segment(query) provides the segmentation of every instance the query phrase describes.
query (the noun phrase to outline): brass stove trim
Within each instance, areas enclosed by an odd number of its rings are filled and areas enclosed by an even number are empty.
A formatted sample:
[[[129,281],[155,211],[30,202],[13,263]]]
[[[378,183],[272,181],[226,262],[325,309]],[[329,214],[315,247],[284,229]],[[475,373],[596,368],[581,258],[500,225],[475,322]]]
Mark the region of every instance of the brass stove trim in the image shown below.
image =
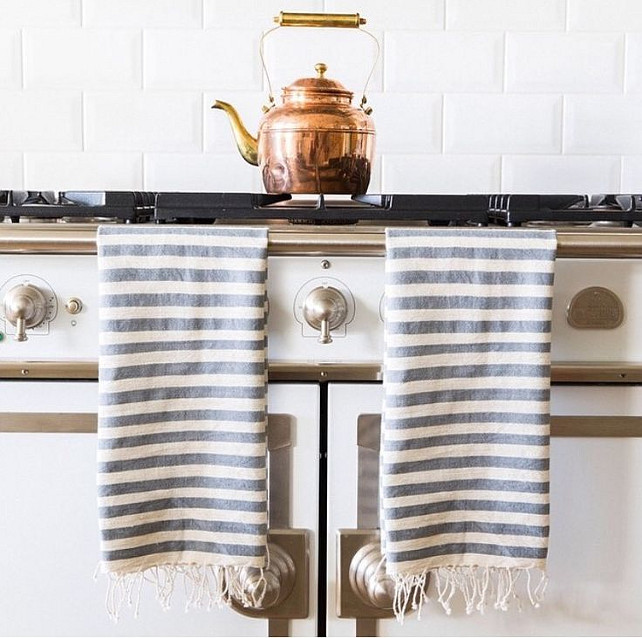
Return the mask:
[[[271,256],[383,256],[385,252],[385,227],[375,225],[351,226],[308,226],[305,231],[298,227],[272,225],[269,229],[268,251]],[[77,223],[22,223],[18,224],[0,224],[0,254],[96,254],[96,230],[98,225],[94,223],[81,224]],[[557,229],[558,258],[627,258],[642,259],[642,228],[602,228],[598,230],[593,228]],[[267,223],[258,219],[255,224]]]

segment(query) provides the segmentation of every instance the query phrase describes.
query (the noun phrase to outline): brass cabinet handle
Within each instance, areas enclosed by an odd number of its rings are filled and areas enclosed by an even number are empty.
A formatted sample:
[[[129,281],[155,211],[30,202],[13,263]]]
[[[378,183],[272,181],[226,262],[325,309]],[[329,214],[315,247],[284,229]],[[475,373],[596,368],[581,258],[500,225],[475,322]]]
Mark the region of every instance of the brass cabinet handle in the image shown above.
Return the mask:
[[[325,27],[348,28],[357,28],[366,23],[366,19],[361,17],[358,13],[354,14],[314,13],[301,13],[285,12],[281,11],[279,15],[274,17],[274,22],[283,27]]]

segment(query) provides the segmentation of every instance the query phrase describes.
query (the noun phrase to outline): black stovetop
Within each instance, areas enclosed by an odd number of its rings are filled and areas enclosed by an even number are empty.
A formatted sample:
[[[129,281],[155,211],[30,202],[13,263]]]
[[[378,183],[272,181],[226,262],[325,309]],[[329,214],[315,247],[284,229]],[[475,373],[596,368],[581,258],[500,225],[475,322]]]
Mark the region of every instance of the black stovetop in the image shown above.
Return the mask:
[[[362,222],[424,222],[435,225],[499,225],[592,223],[623,225],[642,224],[642,195],[486,194],[455,195],[415,194],[377,194],[348,197],[326,196],[297,196],[242,193],[192,193],[113,191],[30,191],[0,190],[0,218],[14,222],[29,220],[97,221],[115,221],[129,223],[209,223],[228,220],[287,220],[294,223],[347,224]]]

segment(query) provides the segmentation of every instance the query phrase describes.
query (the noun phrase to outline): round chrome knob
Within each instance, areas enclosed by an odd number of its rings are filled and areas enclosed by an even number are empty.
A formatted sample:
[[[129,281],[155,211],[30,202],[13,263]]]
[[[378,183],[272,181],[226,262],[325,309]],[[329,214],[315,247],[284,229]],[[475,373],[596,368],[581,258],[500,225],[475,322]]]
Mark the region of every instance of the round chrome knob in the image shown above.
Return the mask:
[[[16,333],[15,338],[18,342],[27,340],[26,329],[38,326],[45,320],[47,313],[47,303],[44,294],[35,286],[31,284],[21,284],[9,290],[4,299],[5,317],[12,325],[16,326]]]
[[[349,577],[351,587],[360,600],[367,605],[380,609],[389,610],[393,607],[395,584],[392,578],[385,572],[385,561],[382,557],[379,543],[372,542],[365,545],[355,554],[350,564]]]
[[[319,286],[311,291],[305,300],[303,308],[303,316],[309,325],[314,328],[320,330],[319,343],[326,344],[333,342],[329,331],[336,329],[345,322],[348,310],[347,302],[343,294],[335,288],[330,286]]]
[[[238,582],[238,591],[232,591],[232,604],[240,611],[248,615],[268,609],[277,605],[286,599],[290,594],[294,586],[296,575],[296,569],[292,557],[278,545],[268,542],[269,558],[269,566],[262,570],[253,567],[241,569]]]
[[[66,302],[65,307],[68,313],[74,315],[80,313],[83,307],[82,301],[78,298],[74,297],[70,297]]]

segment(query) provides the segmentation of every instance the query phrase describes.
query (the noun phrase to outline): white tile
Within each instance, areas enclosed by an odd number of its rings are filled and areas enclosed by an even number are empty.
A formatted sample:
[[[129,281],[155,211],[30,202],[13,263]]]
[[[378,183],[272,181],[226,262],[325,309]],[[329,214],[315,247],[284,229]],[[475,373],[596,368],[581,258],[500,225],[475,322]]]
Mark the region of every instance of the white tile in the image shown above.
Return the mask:
[[[23,33],[25,78],[26,86],[44,88],[116,89],[137,88],[141,87],[141,33],[135,30],[74,28],[70,29],[25,29]]]
[[[148,190],[171,191],[208,191],[261,192],[261,180],[258,168],[248,164],[238,155],[164,153],[145,154],[145,181],[144,188]]]
[[[568,0],[568,26],[569,30],[592,31],[642,31],[642,2],[638,0]]]
[[[561,149],[562,98],[557,96],[536,95],[446,95],[444,107],[444,132],[446,152],[461,153],[558,153]]]
[[[620,159],[616,157],[594,157],[558,155],[554,156],[503,156],[501,192],[526,193],[577,193],[620,192]]]
[[[506,49],[506,90],[510,92],[605,93],[622,92],[624,71],[624,37],[619,34],[532,34],[507,34]]]
[[[202,23],[202,0],[147,0],[83,0],[83,26],[115,27],[170,27],[174,28],[187,27],[200,27]]]
[[[0,128],[1,133],[0,142],[1,150],[16,150],[20,151],[33,150],[79,150],[82,145],[82,114],[80,93],[69,91],[30,91],[0,91]]]
[[[262,0],[258,2],[254,0],[236,0],[232,1],[210,0],[204,0],[204,21],[205,27],[214,28],[230,28],[245,29],[252,28],[261,31],[269,29],[274,25],[273,18],[283,10],[290,10],[281,0]],[[324,12],[323,0],[298,0],[293,10],[297,12]]]
[[[423,32],[395,31],[386,33],[385,40],[386,57],[385,64],[385,88],[390,91],[465,92],[482,91],[486,92],[501,91],[502,87],[503,61],[503,34],[478,34],[443,32]]]
[[[0,29],[0,88],[20,88],[22,81],[21,50],[21,39],[19,30]]]
[[[500,158],[496,156],[436,155],[383,155],[383,178],[382,188],[383,192],[454,194],[481,193],[495,192],[499,191]]]
[[[629,192],[638,193],[642,192],[642,156],[626,156],[622,158],[622,180],[620,192]]]
[[[207,89],[249,90],[261,88],[261,73],[258,52],[258,40],[255,33],[249,31],[219,30],[210,30],[200,31],[177,29],[171,31],[168,38],[168,30],[147,30],[144,34],[144,86],[149,88],[186,89],[202,90]]]
[[[369,98],[369,104],[373,109],[372,117],[376,128],[376,145],[377,153],[437,153],[441,152],[442,112],[442,95],[415,93],[411,94],[397,93],[374,93]]]
[[[413,29],[438,30],[443,29],[444,21],[444,0],[405,0],[399,4],[386,0],[325,0],[325,11],[333,13],[358,13],[367,20],[365,28],[379,30]]]
[[[37,190],[100,190],[104,189],[119,190],[142,190],[142,155],[138,153],[89,153],[75,152],[73,153],[25,153],[25,188]]]
[[[93,92],[85,94],[85,149],[95,151],[142,151],[193,152],[201,150],[202,124],[202,106],[200,93],[162,92]]]
[[[53,27],[79,25],[81,18],[81,0],[0,0],[0,15],[2,19],[2,26],[48,26]]]
[[[321,61],[329,67],[325,76],[338,81],[355,94],[355,101],[359,101],[369,74],[376,59],[376,44],[367,34],[354,29],[314,29],[282,28],[265,40],[265,59],[275,95],[279,95],[281,88],[299,78],[316,77],[315,65]],[[382,82],[382,60],[380,56],[368,88],[371,91],[381,90]],[[381,34],[373,31],[373,35],[381,41]]]
[[[491,31],[501,31],[510,30],[527,31],[564,30],[565,26],[566,6],[565,0],[493,0],[446,0],[446,28],[456,30]]]
[[[567,96],[564,113],[564,152],[571,154],[575,153],[588,154],[639,154],[642,147],[642,96]]]
[[[23,188],[23,157],[21,153],[17,152],[0,152],[0,190],[18,190]]]
[[[234,140],[228,117],[223,111],[211,109],[213,102],[218,99],[230,103],[238,112],[244,125],[251,135],[257,136],[259,122],[263,115],[262,106],[267,102],[266,93],[260,92],[223,92],[206,93],[204,97],[204,148],[206,152],[217,154],[235,153],[236,146]]]
[[[626,60],[625,91],[629,93],[642,93],[642,34],[634,33],[628,33],[626,37],[625,52],[626,50]]]

